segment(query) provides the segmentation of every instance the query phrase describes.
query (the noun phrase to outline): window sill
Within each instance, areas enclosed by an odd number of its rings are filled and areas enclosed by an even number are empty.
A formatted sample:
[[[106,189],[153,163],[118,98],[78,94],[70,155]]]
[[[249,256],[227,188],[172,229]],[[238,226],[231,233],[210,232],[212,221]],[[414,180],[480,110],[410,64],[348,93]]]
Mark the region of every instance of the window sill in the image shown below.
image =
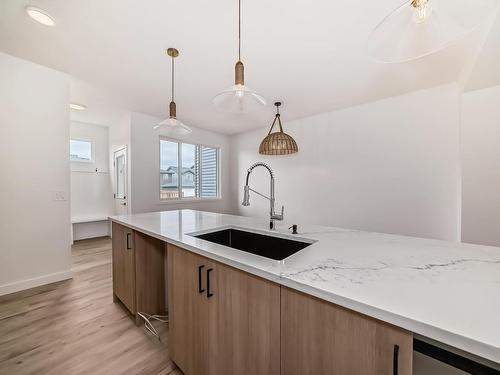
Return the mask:
[[[76,163],[91,164],[95,164],[95,160],[91,159],[93,160],[74,160],[70,159],[71,164],[72,163]]]
[[[222,201],[222,200],[221,196],[217,198],[194,198],[174,199],[168,199],[160,200],[158,204],[161,205],[189,203],[194,203],[211,202]]]

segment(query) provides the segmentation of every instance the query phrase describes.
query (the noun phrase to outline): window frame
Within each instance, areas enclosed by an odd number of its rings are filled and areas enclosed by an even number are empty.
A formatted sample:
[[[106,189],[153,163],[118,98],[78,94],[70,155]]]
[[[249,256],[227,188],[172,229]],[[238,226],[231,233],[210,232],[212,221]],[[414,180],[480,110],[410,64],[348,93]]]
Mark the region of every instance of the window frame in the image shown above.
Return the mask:
[[[95,140],[91,139],[80,138],[70,137],[70,146],[69,159],[71,163],[82,163],[93,164],[96,162],[95,157]],[[75,141],[84,142],[90,143],[91,147],[91,159],[89,160],[75,160],[71,159],[71,141]]]
[[[161,204],[192,202],[202,202],[213,201],[222,199],[221,178],[220,169],[221,171],[221,147],[216,145],[206,144],[202,143],[190,142],[178,139],[160,135],[158,142],[158,169],[157,198]],[[212,148],[216,150],[217,183],[217,197],[190,197],[182,198],[182,144],[187,144],[197,146],[198,159],[200,164],[199,169],[200,171],[196,179],[197,185],[201,186],[202,165],[201,154],[201,147]],[[177,144],[177,151],[178,155],[177,159],[178,181],[178,198],[161,198],[161,176],[160,172],[161,168],[161,141],[168,141]],[[179,176],[179,170],[181,173]]]

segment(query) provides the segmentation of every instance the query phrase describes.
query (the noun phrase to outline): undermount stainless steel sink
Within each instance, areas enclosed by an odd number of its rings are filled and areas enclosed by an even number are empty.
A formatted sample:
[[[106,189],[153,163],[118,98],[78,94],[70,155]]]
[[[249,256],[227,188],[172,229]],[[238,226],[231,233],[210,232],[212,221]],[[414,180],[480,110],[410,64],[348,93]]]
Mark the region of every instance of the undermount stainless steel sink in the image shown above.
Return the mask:
[[[252,232],[237,228],[223,228],[208,232],[190,234],[194,237],[257,255],[280,261],[288,257],[309,246],[316,241],[302,238],[295,239],[291,239],[274,235],[269,235],[261,233]]]

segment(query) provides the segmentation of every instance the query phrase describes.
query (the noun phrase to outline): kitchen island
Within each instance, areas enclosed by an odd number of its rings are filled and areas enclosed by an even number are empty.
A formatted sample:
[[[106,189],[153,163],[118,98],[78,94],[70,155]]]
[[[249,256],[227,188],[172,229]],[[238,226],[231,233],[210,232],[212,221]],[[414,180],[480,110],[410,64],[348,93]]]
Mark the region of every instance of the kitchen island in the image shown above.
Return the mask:
[[[307,305],[307,300],[301,301],[302,296],[309,296],[317,301],[356,313],[392,328],[397,327],[402,335],[407,332],[418,339],[441,344],[452,352],[467,353],[472,358],[491,367],[497,367],[500,360],[500,248],[446,242],[442,241],[315,226],[299,225],[299,234],[292,236],[285,225],[270,233],[266,220],[190,210],[172,211],[116,216],[109,218],[113,222],[168,245],[175,249],[182,249],[190,253],[272,283],[282,287],[281,301],[289,302],[288,309]],[[193,236],[223,228],[237,228],[289,238],[301,238],[315,242],[282,261],[277,261],[203,240]],[[393,365],[397,374],[398,352],[403,344],[394,344]],[[288,342],[281,342],[281,354],[296,353],[299,348],[287,348]],[[296,319],[288,319],[296,332],[301,332]],[[286,335],[285,323],[281,317],[281,336]],[[283,297],[283,290],[290,294],[288,299]],[[302,313],[310,314],[314,308]],[[200,284],[200,290],[208,287]],[[169,285],[169,301],[172,293]],[[410,373],[403,369],[400,374]],[[378,325],[374,331],[380,330]]]

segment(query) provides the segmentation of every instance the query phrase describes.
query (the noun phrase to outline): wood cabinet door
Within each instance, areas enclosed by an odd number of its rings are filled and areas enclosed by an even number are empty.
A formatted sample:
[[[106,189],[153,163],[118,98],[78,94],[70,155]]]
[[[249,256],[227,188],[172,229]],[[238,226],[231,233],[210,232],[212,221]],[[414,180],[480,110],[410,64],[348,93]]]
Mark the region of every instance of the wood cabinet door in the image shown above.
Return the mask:
[[[133,231],[125,226],[112,222],[112,252],[113,274],[113,291],[115,295],[129,310],[132,314],[136,314],[135,301],[135,267]]]
[[[213,375],[227,374],[250,375],[275,375],[280,373],[280,286],[271,282],[213,261],[209,266],[209,270],[214,269],[209,274],[210,287],[209,292],[213,295],[207,299],[209,312],[209,345],[208,374]]]
[[[208,327],[207,302],[205,291],[199,292],[206,287],[204,280],[208,262],[205,258],[169,244],[167,248],[168,266],[168,300],[169,322],[169,338],[168,347],[172,359],[183,372],[188,375],[206,375],[208,359]]]
[[[412,334],[401,329],[290,289],[282,287],[281,294],[281,375],[304,375],[308,374],[323,375],[346,375],[350,374],[363,375],[410,375],[412,371]]]

